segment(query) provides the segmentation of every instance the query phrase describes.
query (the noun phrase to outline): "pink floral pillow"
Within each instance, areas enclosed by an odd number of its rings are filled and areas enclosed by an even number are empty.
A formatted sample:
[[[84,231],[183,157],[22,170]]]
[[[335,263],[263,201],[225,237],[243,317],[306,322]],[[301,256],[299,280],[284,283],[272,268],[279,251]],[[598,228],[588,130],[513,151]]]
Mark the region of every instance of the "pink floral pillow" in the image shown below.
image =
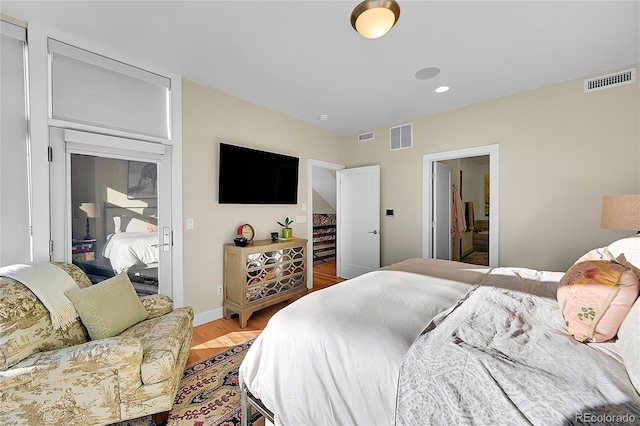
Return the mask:
[[[605,260],[582,260],[573,265],[560,281],[557,294],[558,302],[567,327],[567,331],[578,341],[602,342],[611,339],[616,335],[621,324],[637,298],[640,291],[640,283],[637,276],[628,268],[613,261]]]

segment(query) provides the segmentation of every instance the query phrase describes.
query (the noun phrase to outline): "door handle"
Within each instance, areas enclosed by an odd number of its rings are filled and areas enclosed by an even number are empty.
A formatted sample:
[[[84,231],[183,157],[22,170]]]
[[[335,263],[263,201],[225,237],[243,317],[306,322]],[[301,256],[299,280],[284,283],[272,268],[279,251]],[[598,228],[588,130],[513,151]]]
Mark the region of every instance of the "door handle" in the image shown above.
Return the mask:
[[[162,230],[162,243],[157,244],[153,244],[152,247],[162,247],[162,251],[165,252],[169,252],[170,250],[170,246],[172,245],[171,236],[172,238],[170,227],[163,227]]]
[[[163,251],[166,252],[170,251],[171,239],[171,232],[169,227],[163,227],[163,240],[161,246],[163,247]]]
[[[378,231],[376,230],[372,230],[374,231],[370,231],[367,233],[378,234]]]

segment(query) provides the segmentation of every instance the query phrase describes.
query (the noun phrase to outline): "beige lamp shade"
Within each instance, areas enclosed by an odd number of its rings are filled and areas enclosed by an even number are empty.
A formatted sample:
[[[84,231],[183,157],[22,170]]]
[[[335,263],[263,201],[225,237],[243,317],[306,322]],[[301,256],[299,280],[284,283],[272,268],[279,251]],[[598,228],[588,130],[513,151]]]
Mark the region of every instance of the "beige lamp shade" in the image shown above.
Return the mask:
[[[605,228],[629,230],[640,231],[640,195],[620,195],[616,196],[610,195],[603,196],[602,210],[601,227]]]
[[[400,8],[396,1],[392,0],[365,0],[354,9],[351,16],[351,23],[354,29],[361,35],[366,38],[373,39],[378,38],[384,35],[394,26],[398,19],[400,14]]]
[[[87,216],[87,218],[96,218],[101,217],[99,208],[98,207],[97,203],[81,203],[79,209],[85,212]]]

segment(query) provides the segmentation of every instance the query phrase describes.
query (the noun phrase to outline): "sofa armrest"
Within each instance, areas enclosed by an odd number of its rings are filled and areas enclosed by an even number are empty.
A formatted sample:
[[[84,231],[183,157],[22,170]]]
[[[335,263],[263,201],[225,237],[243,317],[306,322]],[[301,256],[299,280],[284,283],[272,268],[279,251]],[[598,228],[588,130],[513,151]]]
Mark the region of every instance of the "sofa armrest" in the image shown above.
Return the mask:
[[[149,313],[148,319],[150,319],[164,315],[174,310],[173,300],[169,297],[165,295],[157,294],[139,297],[144,307]]]
[[[24,385],[39,389],[41,393],[48,389],[63,386],[74,388],[85,386],[90,387],[92,383],[99,382],[103,376],[110,376],[117,375],[118,386],[121,398],[134,393],[142,384],[141,377],[141,367],[143,353],[141,344],[138,339],[128,336],[117,336],[112,338],[102,339],[66,348],[34,354],[16,365],[0,373],[0,392],[13,387]]]

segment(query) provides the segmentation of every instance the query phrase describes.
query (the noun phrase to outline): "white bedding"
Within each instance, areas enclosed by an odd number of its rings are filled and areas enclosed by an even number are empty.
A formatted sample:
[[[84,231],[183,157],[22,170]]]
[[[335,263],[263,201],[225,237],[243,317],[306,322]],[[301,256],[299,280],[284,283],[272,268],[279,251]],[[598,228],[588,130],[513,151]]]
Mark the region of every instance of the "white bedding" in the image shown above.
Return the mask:
[[[473,287],[488,269],[459,263],[420,259],[413,259],[362,276],[308,295],[276,313],[251,347],[240,368],[240,380],[275,416],[275,423],[288,425],[355,424],[389,424],[393,421],[399,370],[405,355],[412,343],[434,316],[450,308]]]
[[[103,256],[109,259],[113,269],[116,274],[129,271],[132,267],[139,266],[147,266],[158,262],[158,233],[121,232],[109,236],[106,244],[103,250]]]

